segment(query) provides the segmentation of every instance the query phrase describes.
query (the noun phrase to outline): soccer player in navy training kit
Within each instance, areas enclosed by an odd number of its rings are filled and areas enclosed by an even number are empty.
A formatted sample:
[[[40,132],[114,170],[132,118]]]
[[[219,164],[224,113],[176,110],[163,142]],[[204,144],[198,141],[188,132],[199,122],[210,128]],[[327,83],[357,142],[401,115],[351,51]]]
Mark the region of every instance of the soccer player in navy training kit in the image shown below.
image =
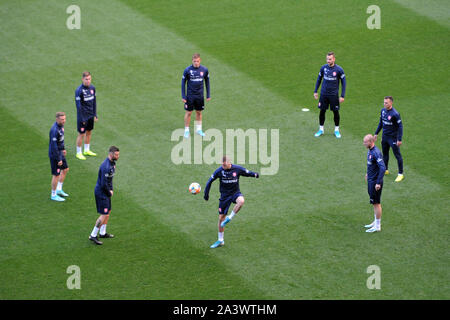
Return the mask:
[[[76,141],[77,149],[76,158],[82,160],[86,160],[85,155],[92,156],[96,156],[96,154],[90,150],[90,144],[92,132],[94,128],[94,122],[98,121],[96,101],[96,89],[91,83],[91,76],[90,72],[86,71],[82,75],[82,84],[75,90],[75,100],[77,111],[77,124],[78,136]],[[84,140],[84,151],[82,154],[82,148],[83,138]]]
[[[314,93],[314,98],[318,100],[318,89],[323,79],[318,107],[320,109],[319,118],[319,130],[315,133],[315,137],[318,137],[324,134],[325,114],[329,106],[334,115],[335,129],[334,133],[337,139],[342,137],[339,130],[340,116],[339,111],[340,107],[340,103],[344,102],[344,100],[346,89],[346,80],[344,71],[340,66],[335,64],[335,55],[333,52],[329,52],[326,57],[327,63],[320,69],[316,83]],[[342,82],[342,89],[340,97],[339,96],[339,82]]]
[[[66,159],[66,153],[64,139],[64,125],[66,120],[66,116],[64,112],[56,112],[56,120],[49,132],[49,150],[48,154],[50,159],[52,177],[51,188],[51,200],[61,202],[66,200],[62,197],[70,196],[63,191],[62,187],[67,173],[69,169]]]
[[[245,200],[239,188],[239,177],[242,176],[259,178],[259,174],[248,170],[238,165],[233,165],[228,157],[224,156],[222,160],[222,166],[220,167],[212,174],[207,183],[204,192],[204,198],[207,202],[209,198],[209,193],[212,182],[218,178],[220,179],[220,190],[221,196],[219,200],[219,206],[218,211],[219,215],[218,228],[218,240],[210,248],[216,248],[224,245],[224,226],[229,223],[242,207]],[[230,215],[227,217],[228,210],[232,202],[236,204],[235,205]]]
[[[388,168],[389,156],[389,151],[391,147],[397,160],[398,168],[398,175],[394,182],[399,182],[404,179],[403,170],[403,159],[399,149],[402,144],[403,127],[400,115],[396,109],[392,107],[393,101],[393,96],[386,96],[384,99],[384,107],[381,111],[379,123],[374,136],[377,141],[377,136],[381,129],[383,130],[381,146],[382,145],[383,158],[386,166],[386,174],[389,174]]]
[[[97,182],[95,188],[95,195],[97,211],[100,215],[96,222],[89,239],[98,245],[102,245],[102,242],[98,240],[98,234],[100,231],[100,238],[112,238],[115,236],[106,232],[106,227],[111,211],[111,198],[113,195],[113,186],[112,181],[115,174],[116,162],[119,158],[119,148],[112,146],[109,149],[108,157],[104,160],[99,169]]]
[[[381,152],[375,145],[375,138],[370,133],[364,137],[363,144],[368,149],[367,156],[367,172],[365,178],[368,185],[368,193],[370,198],[370,202],[373,206],[374,210],[374,221],[370,224],[364,226],[367,228],[366,232],[371,233],[381,231],[381,217],[382,213],[381,200],[381,196],[383,184],[383,179],[386,169]]]
[[[210,92],[209,73],[208,69],[200,64],[201,62],[200,54],[197,53],[192,56],[192,64],[184,70],[181,83],[181,90],[182,100],[184,104],[185,114],[184,118],[185,130],[184,137],[189,138],[190,134],[189,129],[192,111],[195,109],[196,113],[196,132],[201,136],[205,135],[202,129],[202,112],[204,109],[204,89],[203,82],[205,83],[207,94],[207,101],[210,101]],[[186,92],[186,81],[187,83],[187,95]]]

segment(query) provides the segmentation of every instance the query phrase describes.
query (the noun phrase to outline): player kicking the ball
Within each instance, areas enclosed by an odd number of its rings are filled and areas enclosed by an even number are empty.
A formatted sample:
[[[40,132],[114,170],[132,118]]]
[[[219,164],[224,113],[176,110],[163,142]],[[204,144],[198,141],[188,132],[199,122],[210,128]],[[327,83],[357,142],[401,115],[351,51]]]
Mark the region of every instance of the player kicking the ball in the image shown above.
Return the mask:
[[[242,207],[245,200],[239,188],[239,177],[242,176],[259,178],[259,174],[248,170],[238,165],[233,165],[228,157],[224,156],[222,159],[222,166],[220,167],[212,174],[207,183],[204,192],[204,198],[207,202],[209,198],[209,193],[212,182],[218,178],[220,179],[220,190],[221,196],[219,200],[219,206],[218,211],[219,215],[218,226],[218,239],[215,243],[211,245],[211,248],[216,248],[224,245],[224,227],[229,223]],[[230,215],[228,217],[227,214],[232,201],[235,205]]]

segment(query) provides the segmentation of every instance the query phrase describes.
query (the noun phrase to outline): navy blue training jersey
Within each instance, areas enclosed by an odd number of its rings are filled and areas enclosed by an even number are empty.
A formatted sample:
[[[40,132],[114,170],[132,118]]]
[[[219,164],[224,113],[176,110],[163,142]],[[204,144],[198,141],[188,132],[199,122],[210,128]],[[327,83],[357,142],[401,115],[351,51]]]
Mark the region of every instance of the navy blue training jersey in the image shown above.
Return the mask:
[[[59,125],[56,121],[51,128],[49,134],[49,150],[48,154],[51,159],[57,159],[59,163],[63,158],[63,150],[65,149],[64,138],[64,127]]]
[[[327,63],[320,69],[316,83],[314,92],[317,93],[319,87],[323,79],[321,90],[321,95],[338,96],[339,94],[339,82],[342,81],[342,91],[340,96],[343,98],[345,97],[346,87],[346,80],[344,70],[340,66],[335,64],[332,68]]]
[[[209,72],[207,68],[201,65],[197,68],[191,65],[185,69],[183,73],[181,84],[181,91],[182,99],[186,99],[188,97],[197,97],[204,98],[204,91],[203,82],[204,80],[207,92],[207,98],[211,98],[210,97]],[[187,83],[187,95],[186,92],[186,81]]]
[[[110,191],[113,191],[113,186],[112,181],[115,174],[116,162],[111,160],[107,157],[101,165],[99,169],[97,182],[95,188],[95,194],[101,195],[105,195],[111,197]]]
[[[368,150],[367,157],[367,182],[375,182],[380,185],[383,181],[383,179],[386,169],[381,151],[375,146],[373,148]]]
[[[232,164],[231,168],[227,170],[220,167],[212,174],[207,183],[204,191],[205,197],[208,197],[210,189],[212,182],[218,178],[220,179],[220,187],[221,199],[231,196],[240,191],[239,186],[239,176],[253,177],[257,177],[258,173],[248,170],[241,166]]]
[[[403,129],[402,121],[399,113],[392,107],[389,111],[384,107],[381,111],[379,124],[376,130],[375,135],[379,133],[382,128],[383,131],[383,136],[395,138],[397,141],[402,141]]]
[[[78,121],[86,121],[93,117],[97,117],[96,100],[96,90],[92,83],[89,87],[85,87],[82,83],[75,91],[75,99],[77,111],[77,115]]]

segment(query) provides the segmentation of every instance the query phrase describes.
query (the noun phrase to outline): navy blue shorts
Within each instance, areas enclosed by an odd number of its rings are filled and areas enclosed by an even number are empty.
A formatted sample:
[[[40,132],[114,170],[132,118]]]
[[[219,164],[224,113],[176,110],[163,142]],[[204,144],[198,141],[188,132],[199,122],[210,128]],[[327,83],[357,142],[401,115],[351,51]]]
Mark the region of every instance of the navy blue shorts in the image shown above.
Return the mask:
[[[98,214],[107,215],[111,212],[111,198],[103,194],[99,194],[95,193],[96,206]]]
[[[234,195],[219,199],[219,206],[218,213],[221,214],[227,215],[231,203],[236,203],[236,199],[240,196],[242,196],[244,195],[240,192],[238,192],[234,194]]]
[[[338,111],[340,108],[339,96],[338,95],[334,96],[320,95],[319,101],[318,108],[322,110],[328,110],[329,106],[331,111]]]
[[[67,169],[68,167],[65,156],[63,157],[61,166],[58,166],[58,162],[60,162],[56,159],[50,158],[51,170],[52,175],[57,176],[59,176],[61,172],[61,170]]]
[[[193,111],[194,109],[198,111],[200,111],[204,110],[204,97],[187,97],[187,101],[184,105],[184,109],[187,111]]]
[[[389,146],[393,148],[397,147],[397,138],[395,137],[393,137],[382,135],[382,144],[384,143],[389,145]]]
[[[368,181],[368,192],[370,199],[370,203],[373,204],[380,204],[381,202],[381,197],[383,185],[382,183],[381,186],[380,190],[376,191],[375,188],[376,182]]]
[[[86,131],[90,131],[94,129],[94,118],[91,118],[85,121],[77,121],[77,128],[78,132],[82,134],[86,132]]]

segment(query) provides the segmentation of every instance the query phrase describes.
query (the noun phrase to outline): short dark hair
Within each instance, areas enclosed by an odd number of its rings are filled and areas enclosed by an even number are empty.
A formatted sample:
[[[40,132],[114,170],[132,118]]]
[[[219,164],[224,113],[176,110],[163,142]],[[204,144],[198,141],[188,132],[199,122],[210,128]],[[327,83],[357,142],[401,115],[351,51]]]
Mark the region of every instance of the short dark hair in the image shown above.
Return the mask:
[[[113,153],[118,152],[120,151],[118,147],[114,146],[111,146],[109,149],[109,153]]]
[[[384,99],[388,99],[392,101],[390,102],[393,102],[393,97],[391,96],[385,96]]]
[[[331,54],[334,58],[335,57],[335,53],[332,51],[331,51],[327,53],[327,56],[331,56]]]
[[[82,73],[82,77],[85,78],[88,76],[92,75],[91,74],[89,71],[85,71]]]

